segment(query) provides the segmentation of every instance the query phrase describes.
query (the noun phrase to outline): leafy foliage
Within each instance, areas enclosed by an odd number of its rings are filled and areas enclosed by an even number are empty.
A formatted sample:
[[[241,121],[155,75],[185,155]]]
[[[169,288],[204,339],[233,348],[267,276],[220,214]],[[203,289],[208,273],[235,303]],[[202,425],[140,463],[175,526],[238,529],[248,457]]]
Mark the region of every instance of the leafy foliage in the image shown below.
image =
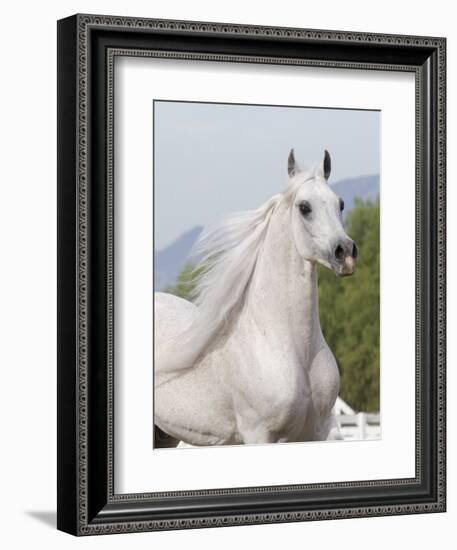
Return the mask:
[[[352,277],[338,278],[330,270],[319,266],[319,283],[320,319],[323,333],[337,361],[341,376],[340,395],[353,409],[367,411],[379,411],[380,360],[379,341],[380,282],[379,261],[379,201],[373,202],[356,199],[354,208],[349,212],[346,224],[347,233],[356,241],[359,252],[356,271]],[[192,263],[187,263],[178,277],[176,285],[167,287],[164,291],[190,300],[200,272]]]
[[[192,262],[188,262],[183,268],[178,277],[175,285],[171,285],[165,288],[162,292],[170,293],[187,300],[191,300],[195,289],[198,278],[201,272],[201,268],[197,268]]]
[[[352,277],[338,278],[329,270],[319,267],[319,285],[320,319],[323,332],[331,350],[335,356],[340,370],[341,380],[340,396],[356,410],[371,411],[379,411],[380,358],[379,343],[380,282],[379,235],[379,200],[374,203],[356,200],[355,206],[349,213],[346,225],[347,232],[357,244],[359,252],[356,271]]]

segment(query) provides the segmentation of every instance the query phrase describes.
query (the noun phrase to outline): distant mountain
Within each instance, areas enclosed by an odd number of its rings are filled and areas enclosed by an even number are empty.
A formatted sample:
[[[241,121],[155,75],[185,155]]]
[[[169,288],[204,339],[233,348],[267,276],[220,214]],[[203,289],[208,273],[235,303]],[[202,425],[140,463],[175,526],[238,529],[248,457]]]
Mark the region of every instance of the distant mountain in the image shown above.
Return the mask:
[[[163,290],[166,286],[174,284],[178,275],[185,264],[190,258],[191,251],[194,244],[203,229],[201,226],[196,226],[183,234],[166,248],[155,252],[154,275],[154,287],[156,291]],[[366,200],[370,199],[373,200],[377,198],[379,194],[379,175],[371,175],[339,181],[332,185],[332,189],[344,200],[346,214],[353,208],[356,197]]]
[[[365,200],[369,199],[374,200],[379,196],[380,180],[379,175],[370,175],[356,178],[342,180],[331,185],[332,189],[344,200],[346,213],[353,208],[355,197]]]
[[[155,291],[163,290],[167,286],[174,283],[182,268],[189,258],[192,247],[203,229],[201,226],[196,226],[183,234],[167,247],[154,253],[154,285]]]

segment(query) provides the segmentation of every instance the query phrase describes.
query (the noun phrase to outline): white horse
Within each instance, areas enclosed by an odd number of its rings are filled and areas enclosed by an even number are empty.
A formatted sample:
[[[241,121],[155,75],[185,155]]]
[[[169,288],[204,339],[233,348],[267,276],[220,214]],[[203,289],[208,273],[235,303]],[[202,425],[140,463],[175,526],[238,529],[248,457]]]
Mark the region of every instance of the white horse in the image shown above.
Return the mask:
[[[327,183],[331,167],[330,156],[326,150],[323,161],[313,170],[301,171],[296,162],[292,148],[288,161],[289,182],[284,192],[271,198],[258,209],[230,216],[220,226],[203,233],[198,246],[203,273],[199,276],[195,303],[162,292],[155,295],[155,370],[154,417],[156,438],[162,438],[162,446],[175,446],[179,441],[196,446],[341,439],[332,411],[339,389],[339,374],[336,362],[323,336],[319,320],[316,262],[322,264],[339,276],[352,275],[358,248],[345,232],[342,222],[343,203]]]

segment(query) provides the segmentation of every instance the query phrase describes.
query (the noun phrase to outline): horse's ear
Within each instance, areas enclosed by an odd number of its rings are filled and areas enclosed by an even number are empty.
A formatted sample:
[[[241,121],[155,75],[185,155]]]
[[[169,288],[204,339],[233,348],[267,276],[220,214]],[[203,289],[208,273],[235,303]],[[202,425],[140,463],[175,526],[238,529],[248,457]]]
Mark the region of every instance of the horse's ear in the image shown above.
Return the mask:
[[[331,158],[329,152],[325,150],[323,162],[323,172],[324,178],[328,180],[329,177],[331,172]]]
[[[298,167],[296,162],[293,147],[290,151],[288,158],[288,171],[289,177],[293,177],[298,171]]]

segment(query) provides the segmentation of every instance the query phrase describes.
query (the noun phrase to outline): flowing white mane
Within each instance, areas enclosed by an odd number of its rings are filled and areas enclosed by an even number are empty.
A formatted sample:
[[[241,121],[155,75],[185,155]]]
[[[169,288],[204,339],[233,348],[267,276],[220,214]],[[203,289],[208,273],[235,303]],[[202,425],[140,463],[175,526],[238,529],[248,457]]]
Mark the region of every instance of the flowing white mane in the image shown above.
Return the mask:
[[[204,231],[195,246],[195,253],[201,258],[195,272],[198,277],[193,295],[193,301],[199,308],[198,318],[180,337],[178,342],[170,342],[159,361],[159,368],[163,373],[192,367],[218,335],[222,334],[226,324],[243,306],[251,278],[265,238],[270,220],[276,208],[282,200],[288,200],[293,196],[308,174],[301,173],[299,177],[291,178],[288,186],[283,193],[274,196],[257,209],[233,214],[224,219],[221,223]]]
[[[195,253],[201,258],[197,269],[201,270],[193,295],[194,303],[207,314],[213,312],[225,320],[228,315],[243,298],[263,243],[271,216],[281,199],[282,195],[276,195],[257,209],[233,214],[227,217],[219,224],[209,228],[202,233],[195,246]]]

